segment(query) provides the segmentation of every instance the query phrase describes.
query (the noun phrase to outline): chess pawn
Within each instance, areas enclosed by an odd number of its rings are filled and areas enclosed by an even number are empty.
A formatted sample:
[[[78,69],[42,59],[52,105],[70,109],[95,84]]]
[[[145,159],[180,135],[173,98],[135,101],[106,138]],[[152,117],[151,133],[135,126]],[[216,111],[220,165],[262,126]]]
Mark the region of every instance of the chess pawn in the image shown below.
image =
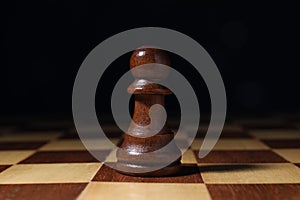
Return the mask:
[[[133,52],[130,61],[130,69],[146,64],[146,67],[138,68],[131,71],[136,80],[128,87],[128,92],[135,95],[135,100],[134,111],[131,125],[125,135],[121,147],[117,152],[117,170],[121,173],[138,176],[164,176],[176,173],[178,172],[180,168],[181,152],[173,140],[174,134],[167,126],[163,118],[163,113],[158,112],[157,111],[155,117],[150,118],[151,110],[156,105],[164,106],[164,96],[172,93],[168,88],[150,81],[151,80],[155,79],[159,80],[167,78],[169,72],[167,69],[160,66],[161,64],[169,66],[170,62],[167,52],[159,49],[151,48],[140,48]],[[161,149],[167,145],[169,145],[163,151],[158,154],[148,154]],[[159,130],[155,130],[152,125],[158,125],[162,124]],[[154,167],[159,165],[165,167],[158,169]]]

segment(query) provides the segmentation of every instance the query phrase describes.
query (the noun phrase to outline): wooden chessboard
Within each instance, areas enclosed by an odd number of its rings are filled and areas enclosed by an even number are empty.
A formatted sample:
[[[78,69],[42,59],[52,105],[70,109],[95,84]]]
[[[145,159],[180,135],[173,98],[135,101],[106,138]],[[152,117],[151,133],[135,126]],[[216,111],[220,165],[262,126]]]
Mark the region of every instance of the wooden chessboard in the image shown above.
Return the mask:
[[[11,123],[3,124],[0,128],[0,199],[45,199],[106,199],[160,199],[190,199],[272,199],[300,199],[300,121],[283,119],[234,119],[227,123],[219,141],[212,152],[206,157],[202,159],[196,157],[205,133],[205,125],[199,127],[198,135],[188,151],[184,153],[182,160],[182,170],[178,175],[170,177],[152,178],[133,177],[120,174],[114,170],[102,164],[92,157],[82,144],[68,122],[49,122],[45,123],[41,120],[33,121],[26,123]],[[112,137],[112,141],[117,144],[121,141],[120,132],[114,127],[106,126],[105,131]],[[103,143],[98,150],[105,160],[112,163],[112,154]]]

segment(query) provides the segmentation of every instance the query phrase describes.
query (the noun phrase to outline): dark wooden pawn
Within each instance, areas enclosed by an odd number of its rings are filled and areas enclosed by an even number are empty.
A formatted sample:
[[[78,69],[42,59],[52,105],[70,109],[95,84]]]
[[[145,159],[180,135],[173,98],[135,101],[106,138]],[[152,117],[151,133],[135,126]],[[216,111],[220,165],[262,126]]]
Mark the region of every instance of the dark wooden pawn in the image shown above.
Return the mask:
[[[121,145],[121,149],[117,151],[117,170],[122,173],[137,176],[165,176],[176,173],[180,170],[181,153],[174,141],[174,133],[168,128],[166,124],[163,127],[158,133],[152,136],[143,138],[136,136],[143,134],[146,130],[147,125],[149,125],[151,121],[149,114],[149,110],[153,104],[159,104],[164,107],[164,96],[172,93],[169,89],[163,86],[147,80],[147,76],[151,76],[151,78],[166,78],[168,72],[162,70],[160,71],[156,69],[152,74],[150,63],[158,63],[170,66],[170,61],[167,52],[159,49],[151,48],[140,48],[135,51],[131,57],[130,62],[130,68],[132,69],[143,64],[150,64],[150,72],[148,69],[146,78],[138,73],[132,73],[136,80],[128,87],[128,92],[135,95],[135,104],[134,108],[133,121],[124,137],[123,143]],[[159,154],[149,155],[148,152],[152,152],[160,149],[169,143],[168,148]],[[165,167],[153,171],[157,165],[165,165]],[[141,173],[141,169],[149,171]],[[158,65],[152,67],[160,67]]]

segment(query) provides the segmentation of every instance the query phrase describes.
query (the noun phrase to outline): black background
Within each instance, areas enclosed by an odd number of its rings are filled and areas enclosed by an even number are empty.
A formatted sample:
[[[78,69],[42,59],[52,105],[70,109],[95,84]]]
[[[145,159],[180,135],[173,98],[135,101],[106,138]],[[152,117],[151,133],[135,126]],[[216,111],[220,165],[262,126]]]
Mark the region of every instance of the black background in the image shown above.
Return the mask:
[[[89,52],[98,44],[107,38],[122,31],[138,27],[153,26],[169,28],[179,31],[191,37],[201,44],[209,53],[219,68],[225,84],[228,101],[228,113],[248,115],[257,113],[264,114],[299,112],[299,52],[298,39],[299,16],[298,5],[285,5],[274,3],[257,4],[223,3],[183,3],[176,1],[128,1],[116,2],[56,0],[30,2],[24,1],[13,1],[9,4],[1,5],[1,57],[0,80],[1,98],[0,103],[1,115],[31,115],[38,114],[71,116],[72,89],[76,74],[82,62]],[[130,52],[115,61],[110,67],[101,81],[96,100],[100,110],[108,111],[109,100],[112,87],[112,80],[115,80],[125,72],[129,66]],[[173,65],[183,72],[192,83],[200,98],[202,110],[208,112],[210,106],[208,93],[200,76],[193,75],[191,67],[184,60],[173,55]],[[170,97],[170,105],[176,105],[176,101]]]

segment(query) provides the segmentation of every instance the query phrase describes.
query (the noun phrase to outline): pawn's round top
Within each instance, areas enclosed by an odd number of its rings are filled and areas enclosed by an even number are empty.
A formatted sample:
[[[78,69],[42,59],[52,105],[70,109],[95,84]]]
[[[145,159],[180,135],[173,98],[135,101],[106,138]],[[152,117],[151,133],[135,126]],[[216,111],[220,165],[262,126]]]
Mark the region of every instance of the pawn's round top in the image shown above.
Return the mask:
[[[130,67],[131,69],[140,65],[145,64],[154,63],[163,64],[169,66],[170,66],[170,60],[168,55],[167,52],[161,49],[145,47],[146,48],[141,47],[143,48],[139,48],[133,52],[133,53],[130,60]]]
[[[170,59],[166,51],[159,49],[151,47],[141,47],[134,51],[131,57],[130,62],[130,67],[132,75],[135,77],[135,81],[129,86],[128,91],[129,93],[140,94],[171,94],[170,90],[162,85],[155,83],[154,79],[155,80],[163,80],[167,78],[169,74]]]

